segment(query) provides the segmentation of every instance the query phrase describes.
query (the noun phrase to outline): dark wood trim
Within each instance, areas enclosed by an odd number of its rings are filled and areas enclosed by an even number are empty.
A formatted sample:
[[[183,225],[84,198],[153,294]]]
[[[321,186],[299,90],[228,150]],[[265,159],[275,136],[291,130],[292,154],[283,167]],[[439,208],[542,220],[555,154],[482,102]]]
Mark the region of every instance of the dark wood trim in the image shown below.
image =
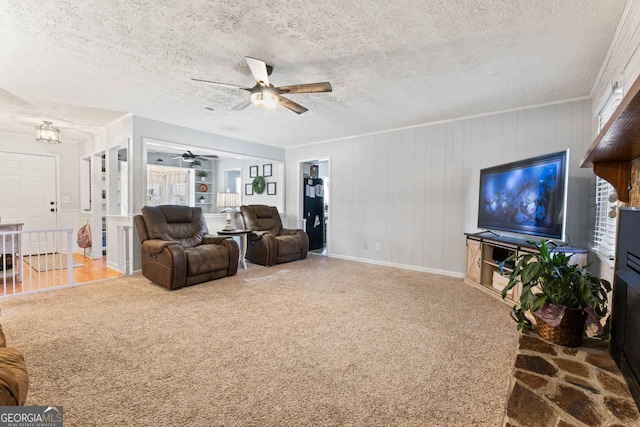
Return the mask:
[[[622,161],[620,162],[604,162],[594,163],[593,170],[595,174],[609,182],[615,189],[619,200],[625,202],[629,202],[629,190],[630,168],[630,161]]]

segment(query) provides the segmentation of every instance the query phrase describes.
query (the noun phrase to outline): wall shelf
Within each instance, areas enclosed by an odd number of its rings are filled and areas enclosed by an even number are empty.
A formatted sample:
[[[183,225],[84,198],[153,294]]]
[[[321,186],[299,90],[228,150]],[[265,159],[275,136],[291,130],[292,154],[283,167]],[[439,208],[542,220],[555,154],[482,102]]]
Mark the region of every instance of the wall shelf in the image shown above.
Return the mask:
[[[581,168],[593,167],[594,173],[612,184],[616,191],[620,201],[629,203],[629,185],[631,160],[640,157],[640,77],[638,77],[622,100],[620,104],[610,118],[587,151],[580,164]]]

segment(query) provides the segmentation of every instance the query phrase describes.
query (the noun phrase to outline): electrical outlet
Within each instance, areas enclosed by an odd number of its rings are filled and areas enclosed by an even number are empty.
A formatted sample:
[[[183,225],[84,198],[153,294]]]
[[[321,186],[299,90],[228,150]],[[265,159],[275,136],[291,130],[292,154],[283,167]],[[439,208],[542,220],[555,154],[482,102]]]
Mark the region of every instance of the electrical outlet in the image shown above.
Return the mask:
[[[62,203],[70,203],[70,197],[68,196],[63,196],[62,199]]]
[[[376,242],[375,246],[375,250],[378,251],[382,250],[381,249],[381,244],[380,242]]]
[[[366,243],[363,244],[363,249],[366,250],[368,249],[368,244]]]

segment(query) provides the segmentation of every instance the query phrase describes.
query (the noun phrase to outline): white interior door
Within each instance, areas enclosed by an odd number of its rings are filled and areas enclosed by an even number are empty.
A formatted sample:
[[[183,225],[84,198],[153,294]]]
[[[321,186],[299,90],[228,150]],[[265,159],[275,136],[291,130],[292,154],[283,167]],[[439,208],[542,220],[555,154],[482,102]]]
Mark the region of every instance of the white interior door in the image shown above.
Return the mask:
[[[0,217],[3,223],[15,222],[23,223],[23,230],[41,230],[57,228],[56,163],[54,157],[0,152]],[[34,253],[54,252],[56,242],[48,241],[44,232],[40,237],[34,236],[31,242],[23,242],[23,250]]]

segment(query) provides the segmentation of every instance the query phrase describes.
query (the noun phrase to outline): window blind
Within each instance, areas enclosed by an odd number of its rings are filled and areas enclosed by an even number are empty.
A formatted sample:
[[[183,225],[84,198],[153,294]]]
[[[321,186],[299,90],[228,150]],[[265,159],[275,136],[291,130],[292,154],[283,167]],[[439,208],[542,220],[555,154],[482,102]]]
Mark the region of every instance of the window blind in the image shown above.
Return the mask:
[[[615,246],[617,223],[617,218],[609,216],[610,212],[617,207],[617,200],[613,186],[603,179],[597,176],[596,180],[595,197],[595,218],[593,244],[593,249],[602,256],[613,260],[615,255]],[[612,88],[612,92],[604,104],[598,116],[598,131],[600,132],[606,123],[610,118],[621,101],[623,96],[620,86],[616,83]]]
[[[602,255],[612,260],[615,254],[615,243],[617,219],[609,216],[612,207],[617,207],[617,201],[611,202],[609,200],[610,196],[615,192],[612,186],[604,178],[596,177],[596,209],[594,235],[594,249]]]

